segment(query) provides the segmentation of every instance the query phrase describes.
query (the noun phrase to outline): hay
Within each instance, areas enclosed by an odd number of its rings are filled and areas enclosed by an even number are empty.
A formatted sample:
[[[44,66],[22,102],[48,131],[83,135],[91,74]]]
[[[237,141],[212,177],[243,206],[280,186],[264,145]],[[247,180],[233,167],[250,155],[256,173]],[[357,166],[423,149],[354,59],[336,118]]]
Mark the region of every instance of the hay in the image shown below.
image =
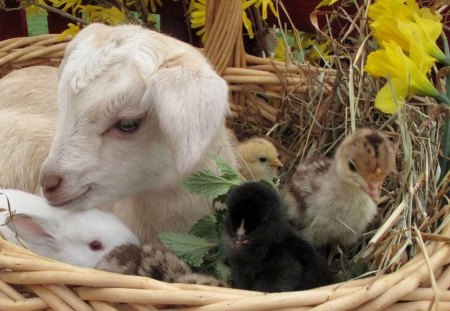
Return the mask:
[[[356,6],[355,13],[350,14],[344,5],[324,13],[328,26],[337,17],[348,21],[338,35],[326,30],[320,34],[332,42],[333,56],[324,67],[271,60],[246,54],[243,49],[238,0],[230,1],[208,0],[206,31],[209,35],[204,51],[230,86],[232,93],[230,105],[232,114],[227,123],[242,138],[254,135],[269,135],[280,149],[285,161],[282,181],[289,178],[298,162],[315,154],[331,154],[342,139],[356,127],[374,127],[380,129],[392,139],[398,148],[395,171],[389,175],[383,186],[383,193],[379,207],[379,216],[357,246],[330,254],[329,260],[346,282],[308,291],[272,294],[181,284],[168,284],[140,277],[124,276],[98,271],[78,268],[37,257],[23,249],[1,242],[0,253],[0,266],[5,269],[0,275],[0,310],[37,310],[51,307],[61,311],[70,308],[78,310],[115,310],[120,302],[131,310],[170,310],[176,307],[185,310],[379,310],[428,310],[439,306],[440,310],[450,310],[450,269],[446,268],[450,261],[450,240],[449,209],[450,173],[437,183],[438,163],[445,115],[448,110],[431,99],[419,97],[412,99],[397,117],[386,116],[373,109],[373,101],[381,83],[363,73],[366,56],[375,46],[366,26],[367,0]],[[67,42],[57,42],[55,34],[29,38],[16,38],[0,42],[0,77],[13,69],[35,65],[59,65]],[[223,23],[225,19],[217,18],[225,9],[235,13],[232,23]]]

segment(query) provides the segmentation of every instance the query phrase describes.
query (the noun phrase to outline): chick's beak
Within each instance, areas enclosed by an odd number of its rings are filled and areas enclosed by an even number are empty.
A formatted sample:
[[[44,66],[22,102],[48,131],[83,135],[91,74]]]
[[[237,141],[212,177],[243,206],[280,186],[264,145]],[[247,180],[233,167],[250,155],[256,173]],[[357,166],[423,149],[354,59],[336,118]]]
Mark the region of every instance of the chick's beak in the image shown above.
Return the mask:
[[[269,162],[270,165],[274,167],[280,168],[284,166],[283,165],[282,162],[277,158],[275,158],[270,161]]]
[[[381,187],[381,182],[369,182],[368,181],[367,186],[363,187],[363,190],[367,193],[374,203],[377,203],[380,197]]]
[[[238,246],[242,244],[246,244],[248,242],[247,239],[246,235],[244,234],[237,234],[234,239],[234,243]]]

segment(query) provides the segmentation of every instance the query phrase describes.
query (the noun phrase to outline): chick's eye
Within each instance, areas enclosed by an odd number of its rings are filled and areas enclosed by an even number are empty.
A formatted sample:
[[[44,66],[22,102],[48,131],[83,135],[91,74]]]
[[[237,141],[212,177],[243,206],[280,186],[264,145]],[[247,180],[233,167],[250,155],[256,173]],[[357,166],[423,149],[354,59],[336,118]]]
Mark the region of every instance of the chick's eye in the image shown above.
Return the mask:
[[[141,121],[140,119],[121,119],[123,120],[119,120],[114,126],[116,129],[124,133],[132,133],[136,131],[139,128]]]
[[[354,160],[350,160],[348,163],[349,168],[352,172],[356,172],[356,167],[354,162],[352,161]]]
[[[89,245],[89,248],[93,251],[98,251],[102,249],[103,247],[101,242],[97,240],[92,241]]]
[[[260,157],[259,160],[259,161],[264,163],[265,162],[268,160],[264,157]]]

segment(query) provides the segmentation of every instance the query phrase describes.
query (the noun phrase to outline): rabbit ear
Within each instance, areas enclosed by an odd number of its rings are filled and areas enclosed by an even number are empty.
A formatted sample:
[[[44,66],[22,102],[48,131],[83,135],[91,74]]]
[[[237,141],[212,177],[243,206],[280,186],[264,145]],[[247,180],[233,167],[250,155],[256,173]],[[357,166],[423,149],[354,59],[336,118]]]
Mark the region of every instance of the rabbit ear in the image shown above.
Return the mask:
[[[150,104],[156,113],[160,127],[171,148],[177,171],[182,175],[187,175],[193,171],[204,156],[223,125],[228,108],[228,90],[226,82],[214,73],[200,73],[178,66],[168,68],[162,68],[155,74],[149,77],[148,86],[143,99],[143,104]]]
[[[10,230],[17,234],[17,236],[29,244],[33,244],[37,245],[42,244],[49,244],[49,241],[54,240],[55,234],[57,232],[58,224],[56,221],[49,219],[45,219],[35,215],[17,214],[12,217],[7,217],[7,225]]]

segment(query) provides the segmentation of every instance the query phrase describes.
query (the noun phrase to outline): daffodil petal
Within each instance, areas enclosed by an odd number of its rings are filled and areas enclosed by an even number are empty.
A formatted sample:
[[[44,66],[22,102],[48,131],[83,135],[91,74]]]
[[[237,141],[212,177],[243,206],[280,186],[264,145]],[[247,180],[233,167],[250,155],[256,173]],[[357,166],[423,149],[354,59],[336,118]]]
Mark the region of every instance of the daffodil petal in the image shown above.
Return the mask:
[[[205,28],[203,28],[198,31],[196,33],[197,36],[203,36],[201,35],[205,34]]]
[[[191,17],[191,18],[195,19],[196,18],[202,18],[202,17],[204,18],[206,14],[205,15],[205,11],[194,11],[190,13]]]
[[[363,70],[375,77],[383,77],[393,79],[399,79],[408,83],[410,91],[409,95],[416,94],[430,96],[436,96],[438,93],[426,75],[427,71],[422,67],[420,68],[415,62],[405,55],[399,46],[395,44],[395,42],[390,41],[388,42],[383,42],[383,49],[370,53],[367,59],[367,63]],[[420,45],[416,47],[420,49]]]
[[[269,4],[269,6],[272,12],[275,17],[278,17],[278,12],[276,10],[274,5],[272,1],[270,1]]]
[[[420,29],[420,34],[424,41],[423,43],[426,44],[425,48],[428,53],[434,57],[441,60],[446,58],[445,54],[441,51],[439,47],[437,46],[436,41],[439,37],[441,35],[443,26],[442,23],[432,19],[424,18],[420,17],[419,14],[414,14],[413,17],[418,29]]]
[[[277,43],[274,50],[274,57],[277,59],[281,60],[285,60],[286,58],[286,47],[287,45],[284,39],[285,38],[278,38]]]
[[[393,16],[384,16],[369,24],[370,28],[374,31],[374,36],[378,42],[389,41],[393,41],[397,43],[405,51],[409,50],[409,44],[410,38],[404,35],[397,25],[401,22]]]
[[[410,5],[405,4],[405,0],[378,0],[369,6],[368,11],[368,15],[369,19],[376,20],[382,17],[387,16],[391,16],[401,20],[409,20],[416,8]]]
[[[324,6],[330,6],[340,0],[323,0],[316,6],[316,10],[317,9]]]
[[[191,21],[191,28],[192,28],[196,29],[194,28],[204,27],[205,25],[205,21],[203,20],[204,21],[197,22]]]
[[[398,64],[403,62],[403,59],[400,54],[395,43],[387,43],[385,48],[380,50],[375,51],[369,54],[364,70],[370,74],[375,77],[387,77],[387,75],[391,75],[391,79],[393,77],[405,78],[405,72],[398,72],[399,68]]]
[[[242,12],[242,17],[243,23],[248,33],[249,37],[249,38],[253,39],[254,37],[254,35],[252,27],[252,23],[250,19],[248,17],[245,11]]]
[[[189,10],[191,11],[196,10],[205,12],[206,8],[205,6],[199,3],[194,3],[192,7],[193,8]]]
[[[242,1],[241,8],[243,10],[245,10],[256,3],[258,1],[256,0],[250,0],[246,1]]]
[[[68,29],[64,30],[61,34],[57,36],[56,41],[60,41],[64,40],[67,36],[72,36],[72,38],[75,37],[75,36],[80,30],[79,26],[72,23],[69,23],[68,25]]]
[[[374,107],[384,113],[389,114],[395,114],[398,110],[398,106],[403,104],[405,99],[408,92],[408,87],[406,83],[399,79],[393,79],[393,80],[385,84],[376,95]]]

